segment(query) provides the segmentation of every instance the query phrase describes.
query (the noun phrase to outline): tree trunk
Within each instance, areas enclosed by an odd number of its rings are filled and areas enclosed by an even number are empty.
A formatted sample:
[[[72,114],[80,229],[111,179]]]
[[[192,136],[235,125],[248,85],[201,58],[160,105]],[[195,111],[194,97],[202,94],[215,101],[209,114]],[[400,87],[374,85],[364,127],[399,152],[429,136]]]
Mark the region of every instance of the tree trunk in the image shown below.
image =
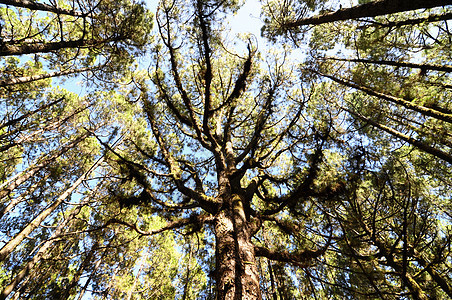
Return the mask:
[[[381,27],[386,28],[399,27],[409,25],[413,25],[425,23],[436,22],[452,19],[452,13],[445,13],[441,14],[438,14],[430,15],[427,17],[411,19],[399,21],[391,21],[383,23],[378,23],[372,22],[371,26]]]
[[[55,77],[63,76],[71,74],[80,73],[91,70],[95,69],[95,67],[85,67],[87,68],[76,69],[61,71],[52,72],[48,73],[29,76],[25,76],[21,77],[0,80],[0,87],[4,87],[18,84],[27,83],[44,79]]]
[[[417,68],[423,70],[430,70],[446,72],[452,72],[452,66],[448,65],[443,65],[445,66],[438,65],[422,64],[406,62],[402,62],[383,60],[378,60],[356,59],[352,59],[329,57],[325,59],[328,59],[337,61],[356,62],[373,64],[386,65],[400,67]]]
[[[30,167],[26,170],[22,171],[5,182],[0,186],[0,200],[9,194],[15,189],[34,175],[43,168],[53,162],[55,159],[63,154],[83,140],[89,135],[85,134],[81,136],[63,146],[60,150],[54,153],[47,157],[43,158],[42,162]]]
[[[419,9],[425,9],[449,5],[451,4],[450,0],[383,0],[379,1],[374,1],[364,4],[338,10],[338,11],[301,19],[296,21],[284,23],[281,27],[288,29],[298,27],[304,25],[314,25],[339,21],[371,17]]]
[[[0,147],[0,152],[3,152],[9,149],[23,144],[23,143],[32,142],[32,138],[36,136],[41,136],[44,132],[53,130],[58,129],[61,125],[66,124],[68,120],[80,113],[89,107],[90,105],[86,106],[86,107],[78,109],[62,120],[60,115],[55,117],[51,120],[45,122],[46,126],[39,129],[37,129],[30,127],[23,129],[19,126],[12,130],[7,132],[1,136],[0,135],[0,140],[18,133],[18,132],[25,131],[29,130],[33,132],[25,136],[21,136],[18,140],[12,141],[8,144],[4,145]]]
[[[452,114],[446,113],[441,112],[441,111],[422,106],[406,100],[402,98],[396,97],[379,92],[375,91],[370,88],[353,83],[330,75],[324,74],[315,70],[309,69],[313,72],[319,75],[330,79],[336,82],[345,86],[350,87],[362,91],[371,96],[377,97],[381,99],[389,101],[420,113],[426,116],[429,116],[452,124]]]
[[[78,214],[83,206],[89,203],[92,199],[87,198],[75,209],[68,215],[64,221],[60,223],[50,237],[41,247],[36,253],[33,257],[25,266],[14,278],[9,285],[3,288],[2,292],[0,294],[0,300],[6,299],[11,292],[27,277],[29,276],[31,271],[41,259],[43,257],[47,254],[56,239],[68,228],[70,223]]]
[[[378,248],[380,252],[386,259],[387,265],[394,269],[396,273],[400,278],[405,285],[409,290],[413,299],[418,300],[429,300],[425,292],[412,275],[406,271],[399,261],[395,259],[393,252],[379,239],[377,235],[373,234],[373,230],[370,230],[366,224],[362,223],[364,231],[366,231],[374,245]]]
[[[444,160],[452,164],[452,156],[446,152],[432,147],[424,143],[402,133],[391,128],[376,122],[358,113],[345,108],[341,107],[343,110],[348,112],[353,115],[375,127],[380,129],[394,136],[395,137],[400,139],[421,150],[434,156]]]
[[[65,300],[70,298],[71,292],[77,285],[83,272],[85,271],[91,262],[92,259],[99,246],[97,239],[92,246],[90,250],[83,261],[80,265],[76,273],[72,278],[71,281],[66,288],[64,292],[60,295],[60,300]]]
[[[237,195],[233,195],[232,201],[228,201],[229,205],[216,216],[215,223],[216,251],[216,269],[217,299],[221,300],[244,299],[242,300],[262,299],[259,284],[258,271],[255,257],[254,246],[251,241],[251,231],[247,222],[241,198]]]
[[[83,14],[79,12],[73,11],[75,10],[70,10],[54,7],[54,6],[43,3],[39,3],[34,1],[24,0],[0,0],[0,4],[4,4],[17,7],[21,7],[26,8],[32,10],[36,10],[52,12],[57,14],[61,14],[75,16],[83,16]]]
[[[46,53],[62,49],[73,48],[80,48],[93,47],[97,45],[103,44],[114,40],[88,40],[81,39],[77,40],[55,42],[32,43],[20,45],[18,46],[10,44],[4,43],[0,48],[0,56],[8,56],[29,54],[36,53]]]
[[[79,294],[77,298],[77,300],[82,300],[83,297],[85,293],[88,288],[91,281],[93,277],[99,268],[101,264],[111,245],[115,237],[114,235],[113,237],[103,251],[101,256],[96,262],[93,269],[85,283]],[[116,232],[115,230],[115,234],[116,236]]]
[[[62,203],[68,196],[72,194],[81,183],[86,180],[91,172],[103,161],[103,157],[98,159],[92,167],[75,181],[71,187],[69,188],[58,197],[53,204],[46,208],[36,217],[20,232],[13,238],[4,245],[0,251],[0,261],[4,261],[15,248],[36,228]]]
[[[109,282],[106,288],[102,293],[102,299],[108,299],[109,297],[110,291],[112,287],[115,283],[116,279],[115,278],[118,273],[120,269],[120,268],[119,264],[114,270],[109,279]]]
[[[24,114],[19,117],[9,121],[1,125],[0,124],[0,129],[4,128],[5,127],[14,125],[26,118],[37,113],[42,111],[52,106],[57,104],[65,99],[66,98],[62,97],[58,99],[49,103],[45,104],[38,108],[32,111],[30,111]],[[0,80],[0,87],[2,87],[2,82],[7,81],[5,80]]]
[[[420,253],[415,248],[414,250],[414,257],[419,264],[429,273],[432,278],[445,293],[452,299],[452,288],[451,284],[448,279],[446,273],[446,278],[445,278],[436,271],[433,265],[429,262],[427,260],[422,253]]]
[[[0,209],[0,219],[18,204],[25,200],[27,196],[31,194],[47,180],[50,175],[51,174],[46,174],[43,178],[39,180],[40,181],[29,188],[29,189],[19,196],[11,200],[9,204],[5,206]]]
[[[148,259],[149,251],[146,251],[144,257],[140,257],[140,262],[138,266],[138,270],[133,283],[129,290],[128,289],[126,300],[131,300],[134,292],[135,292],[139,279],[142,273],[147,259]]]

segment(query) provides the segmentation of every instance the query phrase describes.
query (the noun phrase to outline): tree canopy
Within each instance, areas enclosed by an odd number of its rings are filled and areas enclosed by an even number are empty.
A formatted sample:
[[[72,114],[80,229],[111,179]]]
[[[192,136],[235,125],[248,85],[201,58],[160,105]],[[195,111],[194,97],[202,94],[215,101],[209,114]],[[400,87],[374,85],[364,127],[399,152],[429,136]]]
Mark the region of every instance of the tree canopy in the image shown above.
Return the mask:
[[[452,222],[452,105],[451,98],[452,44],[450,0],[351,1],[350,5],[327,0],[270,0],[261,2],[262,36],[258,44],[252,35],[235,35],[229,31],[228,21],[244,3],[231,0],[161,0],[153,13],[145,2],[124,0],[28,1],[0,1],[0,299],[420,299],[446,299],[452,296]]]

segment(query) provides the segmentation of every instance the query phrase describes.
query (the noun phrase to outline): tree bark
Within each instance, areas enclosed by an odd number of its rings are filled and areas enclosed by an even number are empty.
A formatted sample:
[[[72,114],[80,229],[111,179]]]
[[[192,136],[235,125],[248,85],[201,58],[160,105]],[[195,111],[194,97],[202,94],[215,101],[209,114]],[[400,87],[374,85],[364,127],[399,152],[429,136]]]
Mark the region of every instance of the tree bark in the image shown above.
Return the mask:
[[[329,75],[310,69],[313,72],[319,75],[330,79],[336,82],[345,86],[350,87],[362,91],[371,96],[377,97],[381,99],[389,101],[420,113],[426,116],[429,116],[452,124],[452,114],[446,113],[420,105],[414,103],[401,98],[375,91],[370,88],[363,86]]]
[[[375,127],[380,129],[392,135],[397,138],[398,138],[421,150],[434,156],[444,160],[452,164],[452,156],[444,151],[434,148],[424,143],[402,133],[391,128],[376,122],[358,113],[342,107],[340,107],[344,110]]]
[[[77,40],[54,42],[32,43],[20,45],[18,46],[5,43],[0,47],[0,56],[8,56],[29,54],[36,53],[46,53],[62,49],[71,48],[82,48],[91,47],[102,44],[106,43],[114,40],[88,40],[81,39]]]
[[[348,8],[339,9],[338,11],[301,19],[296,21],[284,23],[282,27],[286,29],[295,28],[304,25],[315,25],[345,20],[349,20],[390,14],[419,9],[425,9],[449,5],[451,4],[450,0],[380,0]]]
[[[19,77],[15,78],[0,80],[0,87],[4,87],[18,84],[27,83],[44,79],[55,77],[63,76],[71,74],[81,73],[87,71],[95,69],[95,67],[85,67],[87,68],[76,69],[61,71],[52,72],[43,74],[28,76]]]
[[[355,62],[374,64],[387,65],[399,67],[417,68],[423,70],[429,70],[447,72],[452,72],[452,66],[448,65],[441,66],[439,65],[422,64],[406,62],[400,62],[384,60],[377,60],[357,59],[353,59],[337,58],[331,57],[333,58],[326,58],[329,59],[338,61]]]
[[[258,271],[255,257],[254,246],[251,240],[251,231],[248,224],[243,206],[242,199],[237,195],[233,195],[231,200],[226,202],[230,204],[230,206],[221,211],[217,216],[215,222],[216,252],[217,297],[218,300],[237,300],[242,299],[246,300],[257,299],[262,299],[259,284]]]
[[[89,174],[103,161],[103,157],[98,159],[92,167],[75,181],[73,185],[64,192],[57,198],[53,204],[46,208],[36,217],[20,232],[13,238],[4,245],[0,251],[0,262],[5,260],[14,249],[36,228],[66,199],[73,192],[74,192],[79,185],[88,178]]]
[[[47,174],[37,183],[32,186],[25,192],[19,196],[11,200],[9,204],[5,206],[0,209],[0,219],[18,204],[23,201],[25,201],[26,195],[27,197],[30,193],[31,194],[47,180],[50,175],[51,174]]]
[[[41,259],[43,257],[47,254],[56,239],[66,230],[70,223],[78,214],[83,206],[87,204],[92,199],[87,199],[80,203],[79,207],[72,211],[63,222],[61,222],[55,230],[50,237],[41,247],[36,253],[33,257],[25,266],[14,278],[9,285],[3,288],[2,292],[0,294],[0,300],[6,299],[11,292],[26,278],[29,276],[31,271]]]
[[[43,3],[38,3],[34,1],[24,0],[0,0],[0,4],[4,4],[17,7],[21,7],[26,8],[32,10],[36,10],[52,12],[56,14],[61,14],[74,16],[78,17],[80,16],[84,16],[84,14],[77,12],[73,10],[69,10],[55,7],[54,6]]]
[[[63,154],[87,137],[87,134],[85,134],[72,141],[67,144],[60,150],[47,157],[44,157],[42,161],[24,171],[19,173],[11,178],[0,186],[0,200],[2,199],[23,183],[33,176],[43,168],[54,161],[55,159]]]

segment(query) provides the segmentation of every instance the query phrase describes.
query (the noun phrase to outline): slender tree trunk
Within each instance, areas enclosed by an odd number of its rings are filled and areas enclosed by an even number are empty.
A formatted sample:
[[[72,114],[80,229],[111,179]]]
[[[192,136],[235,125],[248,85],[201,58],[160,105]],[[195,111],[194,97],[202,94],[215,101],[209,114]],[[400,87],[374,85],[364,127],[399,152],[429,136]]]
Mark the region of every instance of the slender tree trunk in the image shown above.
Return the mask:
[[[302,19],[295,21],[282,24],[282,27],[288,29],[298,27],[304,25],[314,25],[339,21],[371,17],[419,9],[425,9],[449,5],[451,4],[450,0],[382,0],[378,1],[373,1],[365,4],[354,6],[355,7],[341,9],[337,11]]]
[[[77,12],[73,10],[69,10],[55,7],[51,5],[46,4],[33,1],[25,0],[0,0],[0,4],[4,4],[17,7],[21,7],[26,8],[32,10],[36,10],[52,12],[57,14],[61,14],[75,16],[83,16],[83,14],[79,12]]]
[[[192,253],[191,244],[189,244],[189,255],[186,268],[185,280],[184,284],[184,288],[183,293],[182,300],[186,300],[187,296],[189,292],[189,287],[191,272],[191,265]]]
[[[87,68],[76,69],[61,71],[57,71],[48,73],[29,76],[20,77],[8,79],[0,80],[0,87],[4,87],[14,85],[36,81],[49,78],[56,77],[64,76],[66,75],[80,73],[87,71],[89,71],[95,69],[95,67],[85,67]]]
[[[138,266],[138,270],[131,288],[128,290],[126,300],[131,300],[132,298],[132,296],[135,290],[139,280],[139,278],[141,275],[146,261],[148,257],[149,252],[147,251],[145,255],[145,256],[140,258],[140,262]]]
[[[92,246],[90,250],[83,261],[80,265],[76,273],[72,278],[71,282],[69,283],[64,292],[60,297],[60,300],[65,300],[70,298],[71,292],[77,285],[79,281],[81,276],[88,266],[90,264],[95,252],[98,248],[98,241],[96,241]]]
[[[55,117],[56,121],[50,120],[48,121],[54,121],[50,123],[46,122],[46,126],[33,132],[26,136],[23,136],[17,140],[9,143],[0,147],[0,152],[5,151],[13,147],[18,146],[31,141],[33,137],[37,136],[41,136],[44,132],[53,130],[57,129],[62,125],[66,123],[67,121],[87,108],[88,107],[78,109],[70,115],[63,119],[59,116]],[[22,130],[22,128],[18,127],[13,130],[6,133],[0,138],[6,138],[4,137],[16,134]],[[24,130],[34,130],[34,128],[27,128]]]
[[[85,135],[80,136],[73,141],[68,143],[58,151],[47,157],[43,158],[42,162],[30,167],[26,170],[17,174],[4,183],[0,187],[0,200],[2,199],[23,183],[33,176],[43,168],[54,161],[55,159],[63,154],[76,145],[88,136],[88,134],[83,134]]]
[[[35,43],[24,44],[18,46],[5,43],[0,47],[0,56],[8,56],[28,54],[37,53],[46,53],[62,49],[73,48],[80,48],[93,47],[97,45],[104,44],[108,42],[114,40],[88,40],[81,39],[77,40],[55,42]]]
[[[115,282],[115,278],[118,273],[120,269],[120,268],[119,264],[114,270],[110,277],[110,279],[106,289],[102,292],[102,299],[107,299],[109,295],[110,291],[110,290]]]
[[[395,260],[394,256],[391,250],[387,248],[385,244],[371,231],[365,223],[361,223],[364,229],[369,236],[373,243],[379,250],[382,255],[386,258],[387,265],[394,269],[397,274],[409,290],[414,300],[430,300],[427,296],[424,291],[414,278],[412,277],[410,273],[406,272],[400,262]]]
[[[2,292],[0,294],[0,300],[6,299],[8,296],[24,279],[29,277],[31,273],[30,272],[42,258],[48,254],[48,252],[56,239],[69,227],[70,223],[78,214],[83,206],[89,203],[90,199],[87,198],[75,209],[68,215],[64,221],[60,223],[50,237],[40,248],[29,262],[25,266],[14,278],[9,285],[3,288]]]
[[[102,255],[96,262],[93,269],[80,292],[80,293],[77,298],[77,300],[82,300],[83,297],[85,293],[88,288],[91,281],[93,277],[99,268],[104,258],[107,253],[107,251],[112,243],[114,239],[114,235],[113,237],[109,242],[105,249],[103,251]]]
[[[5,127],[14,125],[26,118],[44,110],[52,106],[57,104],[65,99],[64,97],[63,97],[56,100],[41,106],[35,110],[28,112],[21,116],[12,120],[10,120],[7,122],[1,125],[0,124],[0,129],[4,128]],[[6,80],[0,80],[0,88],[2,83],[2,82]]]
[[[448,65],[441,66],[439,65],[421,64],[405,62],[400,62],[384,60],[376,60],[358,59],[354,59],[336,58],[332,57],[330,58],[325,58],[327,59],[339,61],[354,62],[367,63],[372,64],[387,65],[399,67],[418,68],[418,69],[427,70],[439,71],[448,72],[452,72],[452,66]]]
[[[50,175],[51,174],[48,174],[41,179],[40,179],[38,183],[35,184],[31,187],[25,192],[19,196],[11,200],[9,204],[4,207],[0,209],[0,219],[18,204],[25,200],[26,197],[30,194],[31,194],[47,180]]]
[[[402,98],[395,97],[391,95],[384,94],[373,90],[367,87],[358,85],[354,83],[345,80],[310,69],[313,72],[322,76],[330,79],[336,82],[345,86],[353,88],[364,92],[368,95],[377,97],[381,99],[389,101],[420,113],[426,116],[429,116],[452,124],[452,114],[440,112],[440,111],[422,106],[406,100]]]
[[[267,259],[268,269],[270,277],[271,287],[271,294],[273,298],[273,300],[277,300],[277,296],[275,284],[274,274],[272,266],[272,264],[271,260]]]
[[[251,236],[242,201],[238,195],[234,195],[230,201],[226,201],[229,205],[216,216],[215,223],[216,251],[217,298],[219,300],[233,300],[245,299],[243,300],[261,299],[261,294],[259,284],[258,271],[255,257],[254,246],[251,241]]]
[[[445,293],[452,299],[452,288],[451,284],[448,279],[446,279],[437,272],[431,263],[429,263],[422,253],[420,253],[416,250],[414,250],[414,257],[419,264],[424,268],[425,268],[432,278]]]
[[[344,110],[375,127],[380,129],[392,135],[397,138],[398,138],[421,150],[434,156],[444,160],[452,164],[452,156],[444,151],[434,148],[424,143],[402,133],[391,128],[376,122],[358,113],[342,107],[340,107]]]
[[[91,172],[103,161],[103,157],[98,159],[92,167],[75,181],[73,185],[69,188],[56,199],[54,203],[45,209],[36,217],[20,232],[0,249],[0,261],[4,261],[15,248],[36,228],[62,203],[68,196],[72,194],[81,183],[86,180]]]

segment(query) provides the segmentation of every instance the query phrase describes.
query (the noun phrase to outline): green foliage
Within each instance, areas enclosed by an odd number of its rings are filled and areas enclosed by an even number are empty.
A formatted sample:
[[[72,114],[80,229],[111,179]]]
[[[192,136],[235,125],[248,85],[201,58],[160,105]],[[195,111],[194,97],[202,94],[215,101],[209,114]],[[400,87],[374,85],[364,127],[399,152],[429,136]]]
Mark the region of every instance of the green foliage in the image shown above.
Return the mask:
[[[395,297],[445,299],[450,295],[452,176],[449,163],[426,147],[450,156],[452,146],[451,123],[436,117],[434,113],[451,114],[450,72],[438,67],[451,65],[451,44],[447,21],[425,21],[432,14],[449,14],[450,7],[438,8],[291,28],[283,24],[340,9],[334,1],[268,1],[262,4],[263,34],[272,42],[258,50],[252,39],[230,40],[223,21],[240,9],[242,1],[161,1],[156,19],[141,1],[58,1],[58,6],[73,12],[65,14],[8,6],[0,6],[1,52],[8,47],[81,40],[97,43],[22,56],[1,56],[0,63],[1,80],[11,82],[0,88],[0,244],[2,248],[29,225],[36,224],[35,229],[13,247],[0,264],[0,285],[3,289],[16,280],[13,297],[28,299],[85,298],[100,299],[217,299],[224,270],[239,277],[257,275],[263,299],[388,299]],[[94,67],[83,73],[14,84],[11,80],[73,69],[77,67]],[[222,269],[222,258],[235,257],[234,264]],[[52,207],[43,221],[36,217]],[[74,85],[76,80],[83,85],[80,93]],[[232,234],[220,226],[232,227]]]

